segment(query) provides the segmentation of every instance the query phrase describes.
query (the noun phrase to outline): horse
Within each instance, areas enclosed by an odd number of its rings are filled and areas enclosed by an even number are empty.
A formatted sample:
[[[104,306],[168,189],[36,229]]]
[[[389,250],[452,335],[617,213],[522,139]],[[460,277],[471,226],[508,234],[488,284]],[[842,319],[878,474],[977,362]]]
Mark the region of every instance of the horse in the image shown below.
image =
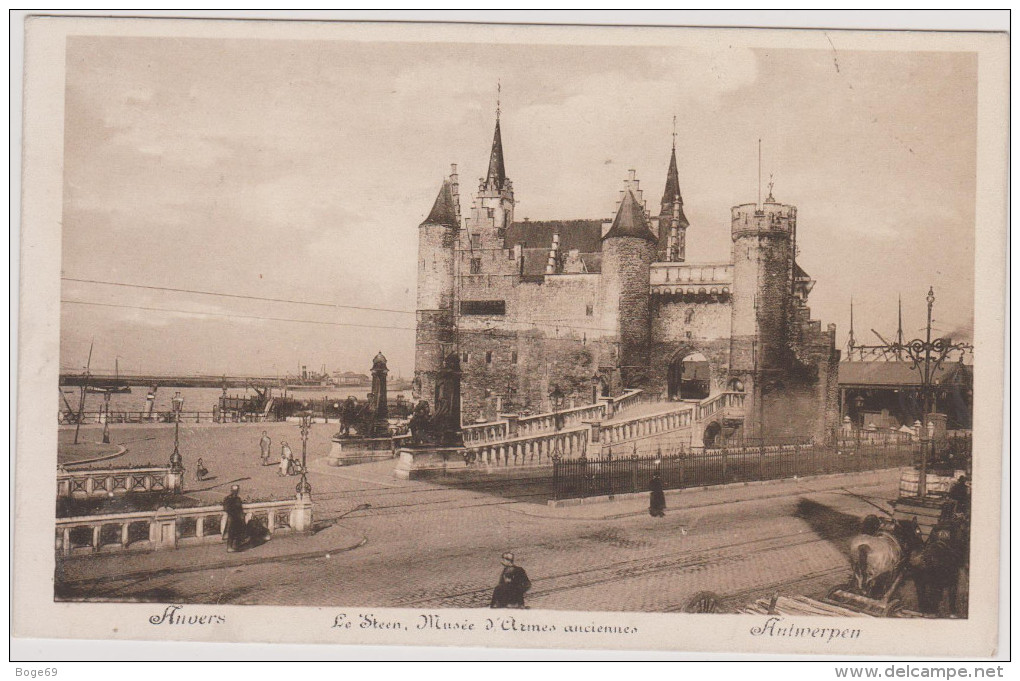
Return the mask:
[[[951,616],[962,614],[957,611],[958,588],[961,571],[967,567],[969,548],[968,523],[953,516],[951,509],[932,530],[922,550],[912,561],[912,575],[918,595],[918,609],[926,615]]]
[[[923,538],[916,519],[906,520],[895,520],[890,524],[883,525],[876,516],[867,516],[862,524],[862,532],[850,539],[850,556],[853,575],[853,585],[858,594],[871,598],[887,599],[898,586],[912,554],[923,546]]]

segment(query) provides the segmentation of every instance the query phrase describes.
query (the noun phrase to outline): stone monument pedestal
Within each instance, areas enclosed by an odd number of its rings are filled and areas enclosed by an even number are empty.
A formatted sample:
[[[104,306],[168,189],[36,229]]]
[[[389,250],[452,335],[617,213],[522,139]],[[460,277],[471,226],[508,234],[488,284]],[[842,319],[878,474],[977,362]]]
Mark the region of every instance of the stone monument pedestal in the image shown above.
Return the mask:
[[[465,448],[461,446],[430,446],[413,448],[403,447],[399,450],[399,460],[393,474],[396,478],[412,480],[422,479],[443,474],[448,471],[466,468],[467,465],[464,458]]]
[[[353,465],[393,458],[393,441],[390,436],[375,438],[349,437],[336,437],[332,438],[331,448],[327,458],[327,464],[336,467]]]

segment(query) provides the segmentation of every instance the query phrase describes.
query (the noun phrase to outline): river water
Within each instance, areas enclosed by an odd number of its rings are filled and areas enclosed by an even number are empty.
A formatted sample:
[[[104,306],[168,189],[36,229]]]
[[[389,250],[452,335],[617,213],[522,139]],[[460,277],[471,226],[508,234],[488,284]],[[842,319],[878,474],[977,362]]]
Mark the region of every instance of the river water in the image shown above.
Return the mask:
[[[155,394],[155,411],[170,411],[172,407],[171,400],[178,391],[184,399],[182,411],[212,411],[222,393],[221,388],[160,387]],[[287,396],[302,401],[319,401],[326,398],[335,402],[352,396],[364,401],[370,391],[370,387],[350,386],[286,392]],[[146,395],[150,389],[143,386],[132,386],[132,393],[115,393],[110,396],[110,411],[123,412],[146,411],[147,407]],[[62,386],[60,390],[74,412],[78,411],[81,394],[79,387]],[[103,408],[104,394],[86,393],[84,411],[98,411]],[[255,396],[254,390],[242,388],[227,389],[227,395],[233,397]],[[410,391],[388,391],[388,396],[391,400],[401,394],[408,400],[412,399]],[[58,396],[58,409],[62,411],[68,410],[63,400]],[[282,391],[274,390],[273,396],[282,396]]]

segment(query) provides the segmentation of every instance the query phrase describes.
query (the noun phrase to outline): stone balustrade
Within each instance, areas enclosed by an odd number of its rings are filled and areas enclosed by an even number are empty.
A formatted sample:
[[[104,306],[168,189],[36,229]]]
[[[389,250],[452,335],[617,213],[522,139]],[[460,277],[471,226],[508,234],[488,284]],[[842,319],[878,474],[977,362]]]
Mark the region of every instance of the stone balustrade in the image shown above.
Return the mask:
[[[553,432],[514,438],[495,443],[485,443],[478,446],[466,446],[465,458],[468,465],[502,466],[550,465],[554,455],[566,458],[577,458],[586,452],[590,437],[591,426],[587,425]]]
[[[174,549],[183,546],[221,540],[226,526],[226,514],[219,505],[191,508],[176,508],[162,507],[154,511],[57,518],[56,525],[55,549],[58,555],[67,556],[122,550]],[[312,504],[310,496],[299,496],[295,499],[265,502],[245,503],[246,521],[258,518],[270,534],[291,531],[304,532],[312,529]]]
[[[672,411],[664,413],[646,416],[608,425],[603,425],[600,429],[600,442],[604,445],[612,445],[631,440],[691,428],[694,409],[692,405],[683,405]]]
[[[718,413],[723,412],[729,413],[732,410],[743,414],[744,403],[746,397],[744,393],[736,392],[724,392],[706,400],[697,405],[697,412],[696,419],[700,422]]]
[[[699,264],[658,262],[652,264],[650,272],[650,286],[652,294],[672,294],[676,295],[695,294],[726,295],[731,292],[733,280],[733,269],[731,264],[717,263]]]
[[[58,468],[57,479],[57,498],[91,498],[142,492],[164,492],[181,493],[183,489],[183,474],[166,467],[147,467],[145,468],[85,469],[68,471]]]
[[[527,416],[520,416],[513,414],[500,414],[500,420],[467,425],[462,428],[463,440],[466,447],[476,447],[522,437],[538,436],[609,419],[627,409],[644,401],[645,397],[641,390],[628,390],[618,398],[604,398],[593,404],[556,411]]]

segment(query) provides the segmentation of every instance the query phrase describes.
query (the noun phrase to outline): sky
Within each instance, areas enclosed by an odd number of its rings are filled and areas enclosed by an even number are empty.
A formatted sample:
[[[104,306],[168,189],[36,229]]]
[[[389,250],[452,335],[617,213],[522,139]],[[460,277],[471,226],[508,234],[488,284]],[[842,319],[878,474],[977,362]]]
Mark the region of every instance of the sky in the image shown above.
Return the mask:
[[[902,295],[905,335],[922,333],[927,287],[935,286],[935,330],[968,341],[972,332],[976,140],[976,58],[975,54],[774,49],[596,46],[97,37],[68,38],[65,104],[62,300],[61,311],[61,368],[80,370],[94,339],[93,370],[130,372],[283,375],[308,367],[366,372],[377,350],[388,356],[392,377],[413,375],[417,226],[426,216],[452,162],[459,166],[463,212],[487,164],[500,83],[504,156],[515,190],[517,219],[607,218],[632,167],[653,209],[663,191],[674,117],[690,261],[729,261],[729,208],[757,200],[759,137],[765,181],[772,175],[776,200],[798,206],[799,264],[818,281],[809,299],[814,318],[837,325],[837,343],[845,345],[851,297],[858,341],[895,334],[897,295]],[[315,303],[307,305],[68,281],[81,279]]]

